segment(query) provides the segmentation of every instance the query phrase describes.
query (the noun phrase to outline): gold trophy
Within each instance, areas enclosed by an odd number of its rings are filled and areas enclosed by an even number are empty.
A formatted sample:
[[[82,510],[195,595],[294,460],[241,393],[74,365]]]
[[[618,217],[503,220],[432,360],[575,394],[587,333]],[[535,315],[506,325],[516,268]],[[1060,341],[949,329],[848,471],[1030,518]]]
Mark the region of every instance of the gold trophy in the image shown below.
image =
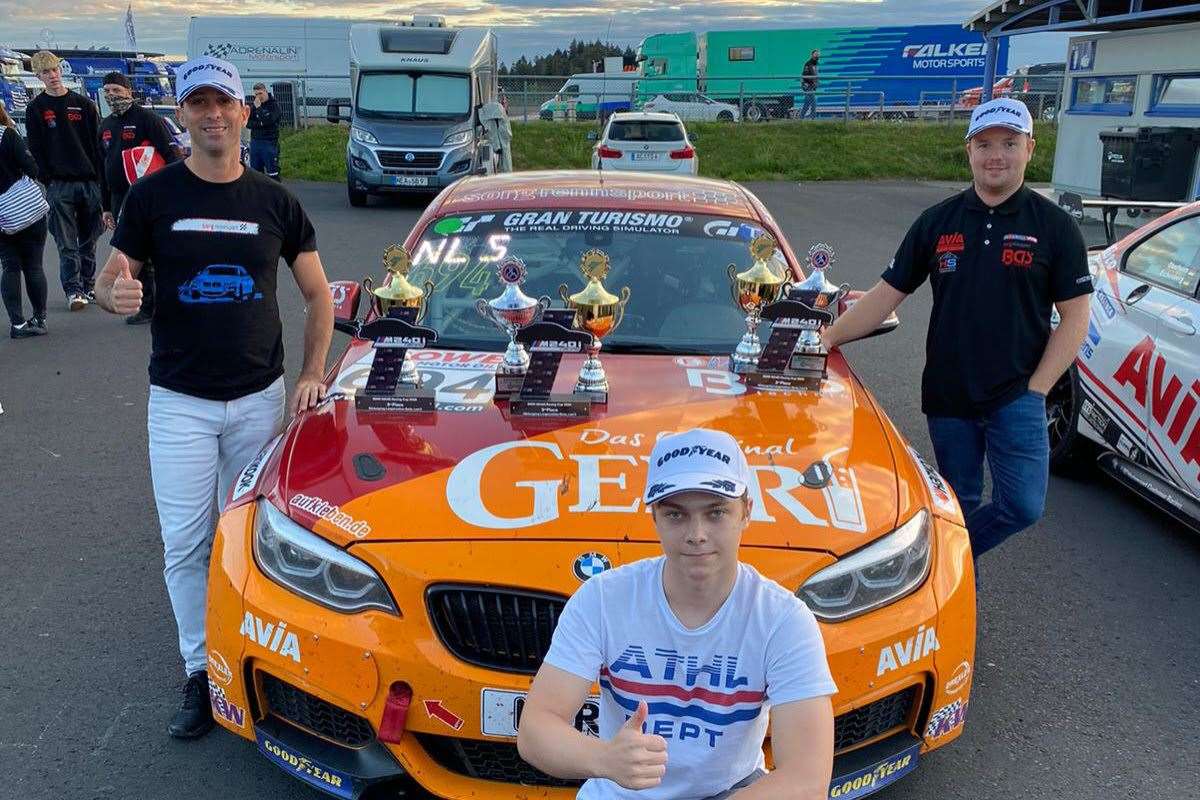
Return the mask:
[[[588,395],[595,403],[607,403],[609,386],[603,367],[598,357],[603,338],[620,325],[630,294],[629,286],[622,288],[620,297],[608,292],[601,282],[610,269],[610,257],[600,249],[591,249],[582,254],[580,265],[581,272],[589,280],[584,289],[569,296],[566,284],[560,285],[559,292],[567,307],[575,311],[574,326],[592,335],[592,343],[588,350],[588,357],[581,369],[575,389],[576,393]]]
[[[776,240],[770,234],[760,234],[751,241],[749,247],[754,263],[750,268],[739,273],[736,265],[730,264],[727,269],[731,284],[732,295],[736,305],[747,314],[746,319],[747,331],[730,357],[730,368],[733,373],[742,374],[754,372],[763,348],[757,333],[763,307],[777,300],[783,293],[786,280],[771,267],[770,263],[777,248]]]
[[[420,323],[426,314],[428,301],[435,288],[432,281],[426,280],[422,287],[414,286],[407,278],[413,264],[407,251],[402,245],[392,244],[385,248],[382,257],[383,266],[388,274],[388,280],[383,286],[375,287],[370,277],[364,278],[363,285],[373,297],[373,306],[378,316],[387,317],[394,309],[411,308],[416,309],[415,317],[410,321],[414,324]],[[399,381],[417,386],[420,378],[415,365],[406,350]]]

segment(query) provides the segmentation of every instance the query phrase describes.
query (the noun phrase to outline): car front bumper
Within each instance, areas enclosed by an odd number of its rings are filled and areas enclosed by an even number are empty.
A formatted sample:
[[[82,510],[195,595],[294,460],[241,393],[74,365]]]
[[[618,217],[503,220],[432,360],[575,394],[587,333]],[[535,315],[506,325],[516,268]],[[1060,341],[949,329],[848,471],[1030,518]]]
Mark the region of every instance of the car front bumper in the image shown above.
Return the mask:
[[[439,191],[470,173],[471,157],[471,147],[448,148],[423,148],[422,152],[438,152],[442,158],[436,168],[410,168],[403,166],[384,166],[378,151],[398,150],[402,148],[369,146],[351,140],[347,147],[347,182],[353,189],[372,193],[423,192]]]
[[[254,564],[251,546],[254,504],[227,511],[221,518],[214,544],[209,586],[208,643],[215,718],[226,729],[257,744],[262,755],[297,777],[336,796],[356,798],[372,784],[399,779],[414,781],[440,797],[568,800],[575,788],[540,775],[518,758],[513,737],[483,734],[484,723],[494,711],[484,707],[484,690],[527,692],[531,676],[469,663],[451,653],[426,606],[431,585],[532,587],[528,591],[566,597],[579,585],[571,566],[584,551],[599,550],[616,565],[659,554],[658,546],[643,543],[501,542],[362,543],[350,551],[386,577],[402,616],[373,611],[350,615],[336,613],[303,599],[267,579]],[[880,610],[843,623],[821,625],[838,694],[833,698],[840,744],[837,748],[831,797],[858,799],[913,770],[919,757],[960,736],[974,659],[975,605],[971,559],[965,529],[939,520],[935,523],[934,563],[930,576],[916,592]],[[744,547],[741,558],[790,588],[832,561],[827,554]],[[376,739],[391,684],[404,680],[413,690],[401,744],[385,744]],[[297,637],[294,657],[259,643],[244,627],[282,624]],[[909,640],[924,642],[928,630],[936,630],[936,648],[917,658]],[[911,657],[893,669],[880,652],[909,649]]]

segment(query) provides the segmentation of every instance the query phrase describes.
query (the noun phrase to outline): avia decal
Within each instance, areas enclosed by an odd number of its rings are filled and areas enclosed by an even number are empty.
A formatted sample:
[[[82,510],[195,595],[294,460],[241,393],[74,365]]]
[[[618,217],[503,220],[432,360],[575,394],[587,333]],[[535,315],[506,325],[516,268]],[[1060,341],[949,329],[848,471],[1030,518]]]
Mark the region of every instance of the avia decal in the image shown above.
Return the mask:
[[[885,645],[880,652],[877,669],[877,677],[901,667],[916,663],[940,648],[934,627],[926,628],[922,624],[914,635],[905,640],[897,642],[891,645]]]
[[[295,663],[300,663],[301,656],[298,638],[294,632],[286,631],[287,623],[282,621],[274,623],[265,623],[250,611],[246,611],[239,633],[250,640],[273,653],[286,657],[290,657]]]
[[[210,682],[209,684],[210,704],[215,715],[229,722],[239,728],[244,728],[246,714],[244,709],[227,699],[222,688]]]
[[[958,699],[936,711],[931,717],[925,732],[925,738],[929,739],[940,738],[961,726],[964,722],[967,705],[966,701]]]
[[[1179,456],[1183,463],[1200,467],[1200,424],[1195,424],[1197,402],[1200,398],[1200,380],[1193,380],[1187,390],[1178,375],[1169,373],[1165,356],[1155,353],[1154,340],[1148,336],[1133,347],[1112,375],[1112,379],[1118,387],[1125,386],[1132,388],[1135,402],[1148,410],[1150,418],[1165,434],[1171,443],[1179,448]],[[1192,429],[1185,441],[1184,435],[1190,424]]]
[[[557,443],[534,440],[518,440],[491,445],[464,457],[450,472],[445,489],[448,506],[463,522],[483,528],[501,530],[527,528],[557,520],[562,512],[562,477],[540,480],[511,480],[519,474],[514,470],[489,469],[491,463],[514,451],[523,451],[519,456],[528,463],[536,459],[552,459],[562,465],[573,464],[574,474],[564,479],[578,486],[578,501],[565,509],[569,513],[637,513],[643,509],[640,496],[625,504],[608,504],[602,496],[603,485],[629,486],[642,484],[649,454],[573,453],[567,459]],[[751,479],[747,485],[752,502],[751,522],[775,523],[774,509],[781,509],[799,524],[831,527],[858,532],[866,531],[865,513],[854,469],[830,464],[833,480],[821,490],[807,489],[800,469],[770,462],[755,464],[751,457]],[[486,497],[500,493],[511,494],[522,489],[532,494],[525,515],[501,517],[488,508]],[[825,502],[826,519],[813,512],[800,498],[819,491]],[[842,448],[825,455],[826,463],[846,450]],[[503,474],[511,481],[506,485],[499,484],[496,479]],[[764,499],[774,501],[770,509]],[[648,448],[651,436],[644,437]]]

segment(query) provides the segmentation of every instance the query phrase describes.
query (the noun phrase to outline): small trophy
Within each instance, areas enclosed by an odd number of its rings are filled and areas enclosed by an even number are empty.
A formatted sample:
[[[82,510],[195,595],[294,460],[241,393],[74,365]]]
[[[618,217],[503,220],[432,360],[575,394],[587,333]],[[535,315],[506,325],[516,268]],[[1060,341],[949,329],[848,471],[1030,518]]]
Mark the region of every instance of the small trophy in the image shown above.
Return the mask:
[[[836,315],[838,302],[849,287],[838,287],[828,280],[826,271],[835,261],[834,251],[828,244],[816,243],[810,249],[808,255],[809,276],[791,289],[789,295],[815,311],[828,313],[831,319]],[[790,363],[790,370],[811,378],[825,378],[828,353],[821,341],[819,328],[808,328],[801,333]]]
[[[383,265],[389,276],[388,283],[375,288],[370,278],[364,278],[363,285],[373,296],[373,307],[379,317],[394,317],[393,310],[403,308],[417,308],[414,323],[420,323],[425,316],[428,301],[434,290],[434,282],[427,280],[422,287],[412,286],[407,277],[411,269],[411,259],[405,248],[396,243],[385,248],[382,259]],[[419,376],[414,362],[409,358],[406,350],[399,380],[403,383],[418,385]]]
[[[518,331],[540,319],[551,303],[547,296],[536,300],[526,295],[520,288],[528,273],[524,260],[510,255],[500,262],[497,269],[498,275],[505,288],[500,296],[489,301],[479,299],[476,304],[477,311],[508,334],[510,340],[502,361],[496,372],[496,396],[504,399],[519,391],[529,366],[529,356],[523,345],[516,341]]]
[[[594,403],[607,403],[609,384],[598,355],[603,339],[620,325],[630,294],[629,287],[622,288],[620,298],[607,291],[601,283],[610,269],[610,258],[600,249],[591,249],[582,254],[580,265],[581,272],[589,280],[584,289],[569,296],[566,284],[560,285],[559,292],[567,307],[575,311],[574,326],[592,335],[592,345],[587,349],[588,357],[581,369],[575,389],[576,393],[588,395]]]
[[[770,234],[761,234],[750,241],[749,249],[754,262],[751,268],[739,273],[735,264],[729,264],[728,271],[734,303],[747,314],[746,321],[747,331],[730,357],[730,371],[739,374],[755,372],[762,347],[757,332],[761,319],[762,308],[780,297],[785,285],[784,277],[776,273],[769,264],[777,248],[776,240]]]

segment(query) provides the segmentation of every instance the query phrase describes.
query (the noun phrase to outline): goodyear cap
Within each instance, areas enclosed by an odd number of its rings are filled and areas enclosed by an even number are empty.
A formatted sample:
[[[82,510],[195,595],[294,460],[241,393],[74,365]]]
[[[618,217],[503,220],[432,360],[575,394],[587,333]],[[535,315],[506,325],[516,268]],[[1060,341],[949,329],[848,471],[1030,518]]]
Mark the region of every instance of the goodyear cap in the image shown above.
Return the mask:
[[[177,76],[176,87],[177,100],[181,105],[187,97],[196,90],[203,87],[212,87],[239,101],[244,101],[244,91],[239,72],[232,63],[210,56],[202,56],[185,62],[176,69]]]
[[[1009,98],[999,98],[981,104],[975,108],[972,114],[966,138],[970,139],[982,130],[997,126],[1005,127],[1020,133],[1032,134],[1033,128],[1032,117],[1026,105],[1021,101]]]
[[[643,501],[648,505],[680,492],[691,491],[703,491],[734,499],[744,496],[749,479],[749,467],[742,449],[731,435],[724,432],[706,429],[695,429],[659,439],[652,450]]]

